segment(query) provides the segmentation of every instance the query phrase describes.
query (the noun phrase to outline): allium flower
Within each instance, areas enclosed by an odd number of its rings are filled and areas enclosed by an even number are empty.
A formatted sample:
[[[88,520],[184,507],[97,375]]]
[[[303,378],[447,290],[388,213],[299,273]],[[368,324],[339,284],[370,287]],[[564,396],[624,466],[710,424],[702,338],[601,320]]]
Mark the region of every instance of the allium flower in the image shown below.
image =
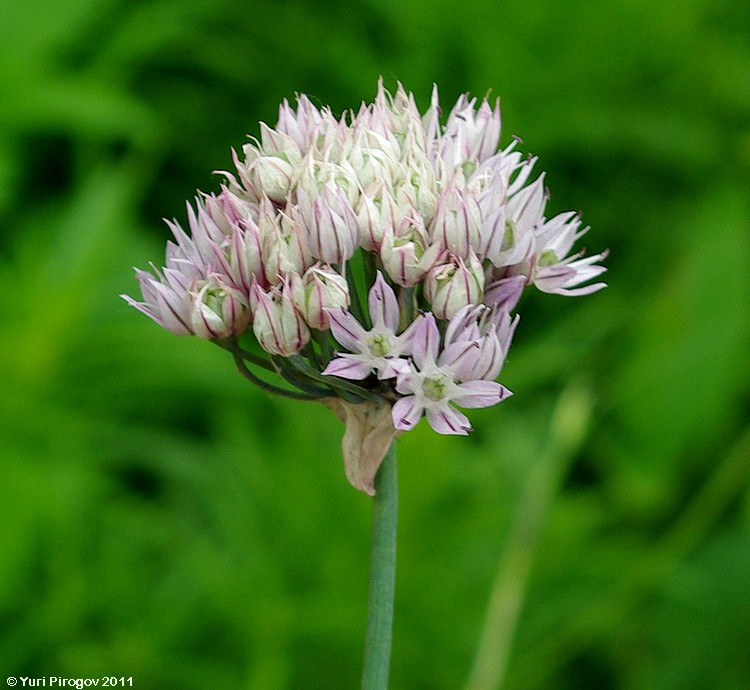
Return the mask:
[[[484,289],[485,279],[483,268],[481,263],[473,250],[469,250],[467,257],[461,258],[451,254],[442,262],[434,266],[428,273],[424,282],[425,294],[431,305],[433,313],[438,317],[444,319],[450,318],[464,306],[480,303]]]
[[[440,334],[435,317],[431,314],[423,314],[417,321],[417,326],[411,339],[411,362],[409,368],[399,372],[395,390],[403,396],[394,404],[392,413],[395,429],[408,430],[414,427],[424,412],[431,427],[439,433],[465,435],[472,429],[467,417],[453,407],[451,403],[467,408],[479,408],[494,405],[510,396],[511,392],[498,383],[478,378],[477,371],[483,368],[484,360],[492,357],[492,353],[482,351],[480,340],[458,334],[457,341],[440,352]],[[470,324],[463,327],[473,335],[473,328]]]
[[[370,493],[376,467],[395,434],[412,428],[423,415],[438,433],[465,434],[471,428],[468,418],[455,408],[487,407],[508,397],[509,392],[497,381],[519,318],[513,315],[524,290],[532,285],[544,292],[571,296],[593,293],[605,285],[593,281],[604,272],[605,251],[588,257],[574,246],[584,233],[578,213],[564,212],[548,218],[545,174],[531,175],[538,159],[521,155],[516,138],[502,149],[500,104],[461,95],[442,125],[437,87],[424,114],[401,84],[391,96],[380,82],[374,102],[339,116],[299,95],[295,108],[283,100],[275,128],[261,123],[259,135],[233,153],[233,170],[222,172],[225,182],[218,194],[201,194],[187,207],[188,231],[176,221],[167,221],[174,239],[167,243],[165,267],[136,272],[143,300],[124,299],[170,332],[210,339],[231,352],[240,373],[265,389],[299,398],[323,401],[346,421],[347,474],[356,486]],[[278,385],[267,379],[278,373]]]
[[[397,335],[400,319],[400,314],[396,296],[393,290],[386,282],[380,272],[368,296],[369,313],[374,326],[367,331],[352,314],[343,309],[326,309],[329,318],[331,331],[336,341],[351,352],[340,354],[331,361],[322,373],[348,379],[361,380],[376,372],[380,379],[393,378],[407,364],[400,356],[407,351],[416,322],[401,335]]]
[[[222,171],[225,181],[218,194],[199,194],[187,207],[188,233],[175,221],[166,221],[175,239],[167,243],[165,266],[148,272],[135,269],[143,301],[124,296],[128,303],[171,332],[208,339],[230,352],[239,373],[265,391],[327,405],[345,424],[342,446],[345,473],[352,486],[371,496],[378,493],[373,522],[373,558],[363,688],[387,688],[393,599],[396,511],[395,438],[418,425],[423,416],[438,434],[467,435],[473,427],[462,410],[493,406],[512,395],[498,380],[520,319],[514,312],[524,290],[532,285],[543,292],[572,296],[590,294],[605,286],[592,281],[604,272],[605,251],[588,257],[573,247],[586,231],[577,213],[567,212],[546,218],[545,173],[530,180],[537,158],[520,155],[517,138],[500,150],[501,118],[499,105],[461,95],[442,126],[437,86],[424,115],[400,83],[392,96],[380,82],[374,102],[339,117],[299,95],[296,110],[284,99],[275,128],[261,123],[260,136],[233,153],[234,170]]]
[[[420,282],[437,261],[443,252],[443,245],[437,242],[430,242],[420,216],[414,210],[414,215],[405,217],[396,228],[385,227],[382,238],[380,253],[380,258],[385,269],[391,279],[401,287],[412,287]]]
[[[205,282],[197,284],[191,294],[191,324],[193,333],[205,339],[227,338],[239,335],[245,331],[248,325],[250,317],[249,307],[247,298],[240,291],[225,284],[220,276],[211,275]]]
[[[338,307],[347,307],[350,303],[350,297],[348,288],[345,278],[329,267],[315,265],[308,269],[301,278],[297,273],[291,276],[290,283],[294,305],[310,327],[325,331],[329,326],[329,319],[326,310]]]
[[[266,292],[256,282],[250,292],[250,303],[253,314],[253,332],[259,344],[269,353],[286,357],[296,354],[309,342],[310,332],[300,313],[294,305],[289,281]]]

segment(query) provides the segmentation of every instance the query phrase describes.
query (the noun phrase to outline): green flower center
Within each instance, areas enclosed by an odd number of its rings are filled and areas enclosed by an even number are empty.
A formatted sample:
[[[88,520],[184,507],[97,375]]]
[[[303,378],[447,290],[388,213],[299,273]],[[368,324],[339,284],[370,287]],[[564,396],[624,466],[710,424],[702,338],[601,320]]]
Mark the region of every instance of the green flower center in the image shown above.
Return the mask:
[[[422,384],[422,391],[425,397],[432,401],[439,401],[445,398],[449,380],[445,375],[441,374],[436,376],[425,378]]]
[[[511,219],[507,219],[505,223],[505,227],[503,237],[501,249],[506,250],[510,249],[515,244],[516,230],[516,226],[515,222]]]
[[[425,247],[416,229],[411,229],[402,235],[395,238],[393,243],[393,247],[396,248],[404,247],[411,244],[416,258],[418,260],[422,257],[425,252]]]
[[[376,357],[384,357],[390,354],[391,350],[391,344],[387,335],[383,334],[375,334],[368,341],[368,347],[370,354]]]
[[[203,302],[209,309],[219,315],[222,314],[223,303],[226,297],[226,290],[219,288],[207,289],[203,296]]]
[[[555,251],[551,249],[544,249],[540,254],[537,261],[537,265],[541,267],[547,267],[556,264],[559,260],[557,256]]]

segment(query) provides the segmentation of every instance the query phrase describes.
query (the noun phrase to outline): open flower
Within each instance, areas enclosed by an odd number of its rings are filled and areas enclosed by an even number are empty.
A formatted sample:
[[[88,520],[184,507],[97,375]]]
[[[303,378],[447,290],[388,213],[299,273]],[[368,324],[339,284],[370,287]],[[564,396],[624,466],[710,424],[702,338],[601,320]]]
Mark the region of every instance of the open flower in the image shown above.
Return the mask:
[[[447,348],[439,353],[440,335],[436,319],[431,313],[419,316],[410,342],[411,360],[408,367],[399,372],[395,390],[403,396],[392,407],[393,426],[400,431],[414,428],[424,413],[432,429],[442,434],[467,435],[472,428],[468,418],[450,403],[466,408],[478,408],[491,406],[502,401],[511,395],[510,391],[497,382],[474,378],[474,357],[470,356],[471,350],[478,351],[481,346],[476,341],[465,340],[460,348]]]
[[[408,350],[408,345],[414,329],[410,328],[400,335],[396,334],[400,320],[400,314],[396,296],[393,290],[387,283],[379,271],[376,280],[368,295],[368,305],[373,327],[369,330],[360,324],[353,315],[344,309],[325,309],[329,318],[331,331],[336,340],[350,352],[340,354],[329,363],[322,373],[360,381],[375,372],[381,379],[393,378],[407,363],[400,356]]]

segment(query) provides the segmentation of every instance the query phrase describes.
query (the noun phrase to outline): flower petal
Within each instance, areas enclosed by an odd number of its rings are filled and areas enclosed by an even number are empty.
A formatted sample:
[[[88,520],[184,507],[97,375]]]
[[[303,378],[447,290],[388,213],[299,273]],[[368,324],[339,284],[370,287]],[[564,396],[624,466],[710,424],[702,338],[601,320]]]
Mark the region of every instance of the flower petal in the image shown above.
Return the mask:
[[[419,405],[415,396],[407,396],[400,399],[393,405],[392,412],[392,416],[394,427],[398,430],[409,430],[415,427],[422,415],[423,407]]]
[[[394,333],[398,327],[400,315],[396,296],[392,288],[387,283],[379,270],[375,282],[369,292],[368,297],[368,301],[369,311],[372,321],[374,327],[384,326]]]
[[[378,378],[382,380],[398,377],[408,372],[410,365],[408,360],[400,357],[386,358],[386,362],[382,368],[378,373]]]
[[[330,329],[334,337],[338,343],[348,350],[355,352],[361,352],[365,346],[364,342],[366,335],[366,331],[358,321],[348,312],[342,308],[338,308],[330,309],[328,308],[324,310],[329,319]]]
[[[410,353],[415,363],[420,369],[424,368],[426,363],[435,361],[439,347],[440,335],[435,317],[430,312],[419,316],[415,322],[414,330],[410,335]]]
[[[493,381],[477,380],[456,385],[458,393],[452,396],[452,402],[464,408],[479,408],[491,406],[500,402],[512,395],[512,392],[500,384]]]
[[[428,422],[433,429],[440,434],[453,435],[467,435],[472,428],[468,418],[460,412],[452,408],[447,404],[435,409],[427,409],[426,414]]]
[[[352,380],[360,380],[364,379],[372,372],[372,368],[368,363],[352,357],[347,357],[346,355],[342,355],[337,358],[332,360],[322,372],[325,375],[330,375]]]

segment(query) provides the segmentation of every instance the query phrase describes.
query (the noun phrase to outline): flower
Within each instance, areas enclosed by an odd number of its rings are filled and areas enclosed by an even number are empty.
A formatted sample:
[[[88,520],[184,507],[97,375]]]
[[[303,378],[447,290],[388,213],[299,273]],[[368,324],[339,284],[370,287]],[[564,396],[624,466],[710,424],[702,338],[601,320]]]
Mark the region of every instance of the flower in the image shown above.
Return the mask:
[[[411,340],[411,361],[408,368],[399,372],[395,390],[403,396],[393,405],[392,412],[394,427],[399,430],[411,430],[424,414],[433,429],[442,434],[467,435],[472,428],[468,418],[453,407],[451,403],[467,408],[487,407],[501,402],[511,395],[510,391],[497,382],[476,378],[475,362],[478,351],[481,347],[477,340],[460,338],[455,344],[459,347],[448,347],[439,352],[440,335],[436,319],[433,314],[424,314],[418,318]]]
[[[421,281],[427,273],[435,264],[443,252],[443,245],[438,242],[430,243],[420,215],[415,212],[412,216],[406,216],[396,228],[388,226],[384,228],[380,252],[380,258],[389,277],[401,287],[412,287]]]
[[[325,263],[340,264],[353,256],[359,242],[359,228],[354,210],[343,191],[337,187],[325,186],[311,199],[302,189],[298,190],[297,200],[299,211],[299,218],[306,232],[311,253]]]
[[[207,280],[197,284],[191,293],[191,322],[192,332],[201,337],[207,339],[232,337],[241,334],[247,327],[250,317],[249,307],[247,299],[240,291],[227,285],[220,276],[212,275]]]
[[[374,326],[369,330],[364,328],[351,313],[342,308],[325,310],[329,318],[331,331],[336,341],[351,352],[340,353],[327,366],[321,373],[348,379],[361,380],[376,372],[380,379],[393,378],[406,363],[400,356],[408,349],[408,345],[414,331],[414,325],[400,335],[396,334],[400,320],[400,314],[395,293],[378,271],[375,282],[368,295],[369,312]]]
[[[316,264],[308,269],[301,278],[298,274],[291,275],[290,284],[294,305],[310,327],[322,330],[329,328],[329,318],[326,310],[338,307],[347,307],[350,303],[350,297],[346,279],[341,275],[330,268]]]
[[[425,293],[432,307],[433,312],[438,318],[449,319],[462,308],[468,305],[478,304],[482,297],[485,282],[485,278],[481,263],[472,249],[465,260],[454,255],[449,255],[444,262],[436,265],[428,272],[424,282]]]
[[[262,348],[271,354],[287,357],[297,353],[310,341],[310,332],[301,315],[294,305],[291,294],[291,287],[288,281],[267,291],[263,290],[256,282],[252,287],[250,295],[250,303],[253,314],[253,332]]]

